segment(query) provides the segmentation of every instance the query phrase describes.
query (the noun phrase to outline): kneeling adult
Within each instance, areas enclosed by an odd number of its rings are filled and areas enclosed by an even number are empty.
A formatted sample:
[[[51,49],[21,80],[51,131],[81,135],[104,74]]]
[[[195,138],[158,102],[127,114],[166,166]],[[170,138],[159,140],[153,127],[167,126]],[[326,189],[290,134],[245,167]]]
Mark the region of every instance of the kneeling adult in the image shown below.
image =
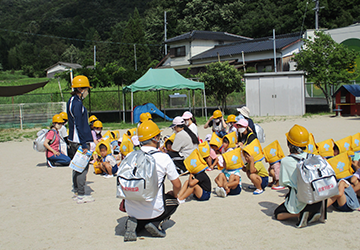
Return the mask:
[[[149,120],[140,124],[138,128],[138,135],[141,146],[141,150],[148,153],[151,151],[156,151],[156,153],[151,153],[155,160],[158,179],[158,185],[159,189],[156,198],[152,201],[141,201],[125,200],[125,208],[129,217],[126,223],[126,229],[124,237],[124,241],[136,241],[137,237],[136,231],[137,232],[141,231],[144,227],[153,237],[165,237],[166,233],[161,226],[162,222],[170,218],[170,217],[176,210],[178,206],[177,197],[181,187],[181,183],[174,163],[168,155],[158,150],[160,143],[160,131],[157,125],[153,121]],[[164,183],[165,177],[168,177],[173,186],[173,190],[164,195]]]

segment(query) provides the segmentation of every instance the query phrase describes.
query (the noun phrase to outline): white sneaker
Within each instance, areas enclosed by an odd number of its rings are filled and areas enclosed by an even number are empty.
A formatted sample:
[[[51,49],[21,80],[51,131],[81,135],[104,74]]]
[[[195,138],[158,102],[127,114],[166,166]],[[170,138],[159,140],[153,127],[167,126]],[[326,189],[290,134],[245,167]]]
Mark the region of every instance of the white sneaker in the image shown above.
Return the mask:
[[[110,175],[106,174],[108,175],[104,175],[104,178],[112,178],[113,176],[114,175]]]
[[[78,197],[78,195],[79,194],[75,193],[74,194],[72,197],[73,200],[76,201],[77,201]]]
[[[216,187],[215,190],[215,194],[216,192],[217,196],[222,197],[226,197],[227,195],[225,189],[222,187]]]
[[[180,205],[181,204],[185,203],[185,200],[180,200],[178,197],[177,200]]]
[[[79,204],[86,203],[94,202],[95,200],[92,196],[88,195],[82,195],[84,196],[78,195],[77,199],[77,203]]]

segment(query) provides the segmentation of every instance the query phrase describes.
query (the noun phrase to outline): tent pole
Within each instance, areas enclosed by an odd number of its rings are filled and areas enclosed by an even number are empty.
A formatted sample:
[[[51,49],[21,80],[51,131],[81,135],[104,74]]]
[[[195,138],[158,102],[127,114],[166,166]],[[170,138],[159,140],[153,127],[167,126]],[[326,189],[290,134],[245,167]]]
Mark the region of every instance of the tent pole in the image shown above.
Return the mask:
[[[131,123],[133,124],[134,123],[133,110],[133,92],[131,92]]]
[[[204,99],[205,113],[206,121],[208,119],[207,116],[207,112],[206,101],[206,97],[205,88],[203,91],[204,95]]]
[[[193,106],[192,104],[193,108],[193,115],[195,116],[196,111],[195,108],[195,90],[192,90],[193,100]]]
[[[118,91],[119,105],[119,123],[121,120],[121,105],[120,90],[120,86],[118,83]]]
[[[123,122],[125,123],[126,122],[125,119],[125,111],[126,113],[125,108],[125,94],[123,90],[123,85],[122,87],[123,101]]]
[[[189,105],[189,110],[191,113],[191,94],[189,89],[188,91]]]
[[[165,94],[163,90],[162,95],[163,93],[163,98],[164,112],[164,121],[166,121],[166,112],[165,107],[166,109],[165,105],[166,101],[165,100]]]
[[[199,98],[201,99],[201,105],[202,109],[201,107],[202,117],[204,117],[204,99],[203,98]],[[204,94],[200,92],[202,95]]]

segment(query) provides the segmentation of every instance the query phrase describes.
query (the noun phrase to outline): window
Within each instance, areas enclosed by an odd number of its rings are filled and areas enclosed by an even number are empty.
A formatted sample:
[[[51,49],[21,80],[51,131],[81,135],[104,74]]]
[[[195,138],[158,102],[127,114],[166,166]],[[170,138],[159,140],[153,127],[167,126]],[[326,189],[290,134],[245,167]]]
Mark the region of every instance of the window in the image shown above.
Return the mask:
[[[170,48],[170,57],[182,57],[186,55],[185,50],[185,46],[181,46],[181,47]]]

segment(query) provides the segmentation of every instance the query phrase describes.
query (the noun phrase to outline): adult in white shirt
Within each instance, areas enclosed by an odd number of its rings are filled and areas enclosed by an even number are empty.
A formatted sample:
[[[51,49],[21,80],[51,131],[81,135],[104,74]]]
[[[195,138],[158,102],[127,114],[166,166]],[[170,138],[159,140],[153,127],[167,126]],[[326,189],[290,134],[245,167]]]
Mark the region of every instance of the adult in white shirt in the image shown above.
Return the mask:
[[[188,127],[198,138],[198,130],[195,117],[194,117],[192,113],[188,111],[185,111],[182,116],[185,122],[185,125],[188,126]]]
[[[199,141],[195,134],[186,126],[183,118],[179,116],[174,118],[173,123],[170,127],[172,127],[176,133],[174,141],[171,147],[171,151],[168,152],[169,155],[174,162],[176,166],[179,173],[182,173],[187,171],[183,161],[196,149],[198,148]]]
[[[125,209],[129,216],[129,217],[126,223],[126,229],[124,237],[124,241],[136,241],[137,237],[136,231],[137,232],[141,231],[144,227],[153,237],[165,237],[166,233],[161,227],[162,221],[169,219],[172,214],[176,211],[178,205],[177,196],[181,188],[181,183],[179,179],[179,175],[173,162],[168,155],[158,150],[160,143],[160,131],[157,125],[153,121],[149,120],[140,124],[138,128],[138,137],[141,145],[141,149],[145,152],[151,153],[155,160],[157,172],[159,189],[156,198],[152,201],[141,201],[125,200]],[[173,190],[164,195],[164,182],[166,176],[172,182]]]

